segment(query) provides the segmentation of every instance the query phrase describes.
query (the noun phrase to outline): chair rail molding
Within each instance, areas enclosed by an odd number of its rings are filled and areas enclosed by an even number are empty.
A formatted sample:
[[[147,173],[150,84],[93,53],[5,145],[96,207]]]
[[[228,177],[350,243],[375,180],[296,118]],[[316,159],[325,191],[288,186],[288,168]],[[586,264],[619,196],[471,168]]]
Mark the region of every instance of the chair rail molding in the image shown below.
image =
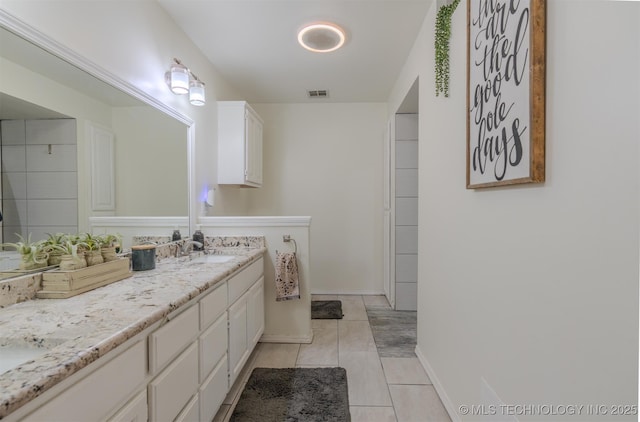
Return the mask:
[[[276,227],[280,226],[295,227],[309,227],[311,223],[311,216],[238,216],[232,217],[225,216],[221,217],[198,217],[198,224],[214,227],[244,227],[269,226]]]

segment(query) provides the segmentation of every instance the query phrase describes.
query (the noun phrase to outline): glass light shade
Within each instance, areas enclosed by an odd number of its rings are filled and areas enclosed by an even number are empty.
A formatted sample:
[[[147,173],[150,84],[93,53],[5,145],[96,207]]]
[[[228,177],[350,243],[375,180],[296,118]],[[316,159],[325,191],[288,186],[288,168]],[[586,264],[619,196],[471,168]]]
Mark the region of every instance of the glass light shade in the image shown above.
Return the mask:
[[[170,73],[170,85],[171,89],[174,94],[185,94],[189,92],[189,72],[187,68],[181,64],[175,64],[171,66]]]
[[[322,53],[334,51],[338,49],[344,45],[346,38],[344,30],[336,25],[328,23],[316,23],[314,24],[308,25],[301,29],[298,34],[298,41],[302,47],[310,51]]]
[[[201,106],[205,105],[205,92],[204,83],[198,80],[193,80],[190,82],[189,95],[189,99],[191,104],[197,106]]]

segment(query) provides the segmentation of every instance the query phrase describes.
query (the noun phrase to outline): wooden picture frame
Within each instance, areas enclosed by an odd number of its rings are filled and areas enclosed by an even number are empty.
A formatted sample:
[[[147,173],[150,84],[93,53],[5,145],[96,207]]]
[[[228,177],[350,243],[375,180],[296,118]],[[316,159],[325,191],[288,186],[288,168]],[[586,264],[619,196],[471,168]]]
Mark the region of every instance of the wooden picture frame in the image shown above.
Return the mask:
[[[545,34],[546,0],[467,0],[467,189],[472,189],[528,183],[542,183],[545,179]]]

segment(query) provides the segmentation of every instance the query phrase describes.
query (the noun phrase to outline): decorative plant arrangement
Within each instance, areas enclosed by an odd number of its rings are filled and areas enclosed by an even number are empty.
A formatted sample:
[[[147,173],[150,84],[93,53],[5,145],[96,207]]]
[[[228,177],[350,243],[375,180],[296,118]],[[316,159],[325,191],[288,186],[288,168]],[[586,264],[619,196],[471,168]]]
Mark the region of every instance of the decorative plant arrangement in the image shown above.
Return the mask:
[[[451,17],[461,0],[455,0],[450,4],[446,4],[441,6],[438,11],[436,18],[435,45],[435,71],[436,97],[442,92],[445,97],[449,97],[449,42],[451,34]]]
[[[86,244],[81,241],[81,237],[78,235],[67,235],[65,240],[62,246],[63,254],[61,257],[60,270],[74,270],[86,267],[87,266],[87,262],[85,258],[85,254]]]
[[[19,270],[32,270],[38,268],[46,267],[47,263],[48,253],[43,249],[44,243],[43,241],[38,241],[32,242],[30,234],[26,240],[22,236],[18,235],[19,241],[14,243],[4,243],[0,245],[1,246],[15,249],[21,256],[21,261],[19,265]]]
[[[85,258],[88,266],[100,264],[104,262],[101,251],[101,244],[98,237],[94,237],[89,233],[84,233],[82,236],[82,242],[86,248],[85,251]]]
[[[122,241],[122,236],[118,234],[104,234],[96,237],[99,243],[101,248],[101,252],[104,262],[109,262],[117,259],[116,253],[117,253]]]
[[[43,243],[43,249],[48,255],[48,265],[51,266],[55,265],[59,265],[61,261],[61,257],[64,253],[63,245],[66,240],[66,234],[62,233],[54,233],[56,234],[47,233],[48,237]]]
[[[132,276],[129,259],[119,259],[115,253],[116,245],[120,240],[122,236],[115,234],[93,235],[89,233],[81,233],[76,235],[64,235],[64,241],[53,249],[62,249],[65,253],[59,266],[59,271],[42,271],[42,289],[36,292],[36,297],[48,299],[58,299],[71,297]],[[111,249],[112,256],[108,254]]]
[[[116,260],[116,248],[121,242],[121,236],[117,234],[92,235],[89,233],[73,234],[57,233],[53,234],[47,233],[48,239],[32,242],[30,234],[26,240],[18,234],[19,241],[15,243],[1,243],[0,247],[10,248],[14,249],[21,255],[20,270],[32,270],[49,266],[59,265],[61,270],[68,271]]]

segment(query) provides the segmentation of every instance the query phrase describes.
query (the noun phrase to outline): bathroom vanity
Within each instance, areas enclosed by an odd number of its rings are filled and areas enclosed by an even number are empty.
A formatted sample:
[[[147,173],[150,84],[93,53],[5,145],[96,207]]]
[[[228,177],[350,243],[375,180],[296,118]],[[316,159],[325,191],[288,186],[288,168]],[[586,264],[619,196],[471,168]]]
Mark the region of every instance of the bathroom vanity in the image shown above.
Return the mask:
[[[0,352],[15,345],[36,349],[35,356],[0,375],[0,419],[9,421],[68,420],[139,420],[180,420],[185,421],[212,420],[227,393],[264,330],[264,246],[251,248],[216,249],[214,254],[162,260],[154,270],[134,273],[132,277],[68,299],[29,300],[0,309],[1,340]]]

